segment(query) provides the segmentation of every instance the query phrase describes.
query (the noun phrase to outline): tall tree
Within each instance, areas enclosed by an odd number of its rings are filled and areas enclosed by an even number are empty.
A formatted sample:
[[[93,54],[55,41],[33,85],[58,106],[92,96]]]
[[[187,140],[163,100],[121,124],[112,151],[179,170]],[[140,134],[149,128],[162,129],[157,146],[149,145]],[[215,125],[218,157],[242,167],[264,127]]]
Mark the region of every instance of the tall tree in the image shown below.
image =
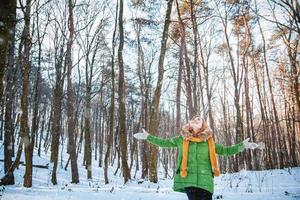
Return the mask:
[[[117,27],[118,11],[118,6],[119,4],[117,0],[116,9],[115,18],[113,35],[112,40],[112,46],[111,65],[111,95],[110,99],[109,118],[109,125],[107,139],[107,148],[105,153],[104,162],[104,174],[105,184],[109,184],[108,177],[108,166],[109,158],[111,153],[111,149],[113,141],[114,122],[115,104],[115,56],[116,36]]]
[[[40,1],[37,1],[37,3],[36,8],[37,6],[36,15],[36,21],[35,21],[37,29],[37,33],[38,53],[38,61],[35,73],[34,91],[33,104],[33,116],[31,130],[31,148],[32,154],[36,142],[37,134],[39,125],[39,121],[40,121],[38,117],[40,101],[40,87],[41,83],[40,83],[42,78],[41,75],[42,53],[42,44],[45,37],[47,27],[49,23],[49,15],[43,31],[40,28],[40,12],[39,8],[40,4]]]
[[[118,20],[119,28],[119,38],[120,38],[118,50],[118,54],[119,74],[119,86],[118,90],[119,98],[119,111],[120,129],[119,134],[120,132],[119,140],[121,156],[124,181],[126,183],[131,177],[130,172],[127,161],[127,145],[126,124],[126,110],[125,106],[126,102],[125,97],[125,92],[126,86],[125,88],[124,68],[123,57],[124,37],[123,16],[123,0],[120,0],[119,11],[119,22]]]
[[[62,128],[61,127],[62,115],[61,111],[62,107],[63,95],[64,80],[66,68],[66,65],[63,66],[64,46],[65,42],[63,38],[61,45],[58,41],[58,29],[55,34],[55,38],[54,43],[56,44],[55,47],[55,77],[56,75],[55,81],[55,85],[53,91],[52,109],[51,114],[52,112],[53,117],[50,117],[51,123],[51,131],[52,135],[51,142],[51,155],[50,159],[53,164],[52,175],[51,180],[52,184],[56,185],[57,183],[57,179],[56,174],[58,162],[59,142],[60,137]]]
[[[222,22],[225,39],[226,46],[227,48],[227,52],[229,59],[230,70],[232,75],[234,87],[234,104],[236,115],[235,128],[236,142],[241,142],[243,139],[243,131],[242,116],[240,104],[241,81],[240,80],[242,76],[242,74],[240,71],[239,66],[239,62],[235,63],[234,57],[232,51],[232,45],[230,41],[230,37],[228,28],[228,21],[230,17],[230,10],[235,6],[237,6],[234,1],[232,6],[231,4],[225,1],[224,4],[225,15],[220,17]],[[243,160],[244,162],[243,156],[240,154],[236,156],[236,161],[239,165],[235,165],[235,170],[238,171],[238,166],[242,167],[243,165]],[[237,37],[238,42],[239,42],[239,38]]]
[[[198,53],[199,44],[198,46],[199,41],[198,36],[198,25],[196,19],[197,18],[195,10],[199,7],[198,2],[193,0],[191,0],[189,1],[190,7],[190,13],[192,25],[193,39],[193,49],[194,57],[192,67],[192,81],[193,99],[193,105],[195,114],[199,114],[198,100],[197,97],[197,74],[199,56]],[[211,123],[210,124],[213,128],[213,124]]]
[[[23,36],[24,38],[24,50],[25,56],[24,61],[22,67],[22,84],[21,107],[22,112],[21,117],[21,124],[20,131],[22,139],[24,143],[25,160],[26,164],[24,179],[24,184],[23,182],[24,187],[31,187],[32,185],[32,158],[30,138],[29,132],[28,121],[28,103],[29,89],[30,85],[29,84],[30,62],[30,55],[31,41],[30,30],[31,8],[31,0],[26,0],[26,3],[25,10],[23,10],[24,16],[24,22],[25,20]]]
[[[158,127],[158,119],[159,105],[162,87],[164,75],[164,62],[166,50],[170,21],[171,14],[172,8],[173,0],[169,0],[167,4],[166,16],[165,18],[162,38],[161,41],[161,46],[159,58],[158,69],[158,78],[157,83],[153,97],[151,105],[150,123],[149,128],[149,132],[154,135],[157,135]],[[155,183],[158,181],[157,176],[157,155],[158,151],[156,147],[152,145],[150,146],[149,175],[149,179],[150,181]]]
[[[16,1],[10,1],[5,3],[5,5],[1,5],[0,12],[3,14],[0,14],[0,22],[4,23],[0,27],[0,38],[4,38],[5,41],[0,42],[0,64],[1,70],[7,69],[7,76],[6,80],[7,84],[6,86],[5,109],[5,116],[4,143],[3,141],[4,147],[4,172],[7,173],[12,164],[13,142],[13,120],[12,109],[14,97],[14,90],[13,86],[16,78],[16,72],[17,68],[15,64],[14,54],[15,46],[15,30],[16,8]],[[14,184],[14,177],[13,173],[9,173],[8,175],[6,184]],[[7,56],[8,54],[7,64],[6,68],[6,59],[3,58],[3,56],[6,56],[5,51],[6,47],[1,45],[6,45],[6,41],[8,44],[8,49]],[[0,77],[1,84],[0,89],[2,91],[2,78]],[[9,39],[8,37],[4,34],[9,34]],[[5,8],[6,5],[10,8]],[[1,95],[0,94],[0,102],[1,100]],[[6,10],[2,10],[3,7]],[[10,13],[4,13],[8,11]],[[9,19],[4,19],[7,17]],[[4,59],[4,63],[2,59]],[[3,93],[0,91],[1,94]],[[1,15],[4,14],[4,16]]]
[[[85,151],[84,155],[87,172],[88,179],[92,179],[92,141],[94,133],[93,129],[92,116],[92,109],[91,111],[93,93],[92,95],[94,84],[93,85],[94,79],[98,74],[97,66],[100,66],[99,61],[96,57],[99,57],[101,51],[100,47],[103,47],[103,34],[107,19],[105,15],[105,6],[102,4],[99,5],[99,2],[87,1],[87,4],[81,8],[83,12],[79,14],[83,17],[82,25],[85,29],[82,34],[78,34],[77,40],[81,50],[83,54],[83,58],[85,62],[85,113],[84,117],[85,123],[84,122],[85,147]],[[97,152],[97,142],[95,142],[95,152]],[[95,130],[96,140],[98,135]]]
[[[73,109],[73,95],[72,78],[71,80],[72,74],[72,48],[74,40],[74,36],[75,32],[74,23],[73,11],[75,6],[73,0],[69,0],[68,3],[68,10],[69,14],[68,19],[68,25],[69,35],[67,43],[66,57],[67,75],[67,113],[68,119],[67,117],[68,130],[69,152],[71,161],[71,165],[72,183],[79,183],[79,178],[77,162],[76,148],[75,135],[74,137],[75,123]]]
[[[188,104],[188,108],[189,118],[193,117],[196,113],[196,109],[194,106],[193,99],[194,101],[193,95],[196,96],[196,94],[193,94],[193,84],[192,80],[196,79],[192,79],[191,64],[188,54],[188,51],[186,37],[186,26],[183,20],[182,19],[182,13],[186,12],[185,9],[180,9],[178,2],[179,1],[176,1],[177,7],[177,13],[179,21],[180,26],[181,40],[181,44],[180,44],[183,51],[183,55],[180,56],[183,56],[184,54],[184,58],[182,57],[184,64],[182,62],[183,71],[183,75],[186,91],[187,100]],[[183,2],[183,7],[187,4],[189,4],[187,2]]]
[[[300,34],[300,5],[299,1],[285,0],[280,0],[278,1],[272,0],[268,1],[271,5],[272,9],[272,13],[275,20],[271,22],[276,24],[280,37],[283,41],[284,44],[287,48],[287,55],[290,65],[290,69],[291,73],[290,77],[291,89],[291,94],[293,101],[293,116],[294,122],[296,126],[296,132],[298,140],[297,143],[300,144],[300,100],[299,77],[299,68],[300,64],[298,59],[300,51],[299,49],[300,43],[299,44]],[[279,21],[276,15],[276,9],[279,9],[285,13],[287,17],[283,20]]]
[[[141,126],[145,128],[146,130],[148,127],[148,115],[147,117],[148,104],[147,100],[149,95],[149,91],[146,74],[145,63],[145,57],[144,52],[142,46],[142,35],[141,33],[143,25],[148,22],[148,21],[142,18],[137,17],[134,21],[134,26],[136,34],[137,40],[137,73],[139,80],[140,85],[141,103],[141,113],[140,118]],[[144,179],[148,174],[148,154],[147,156],[148,149],[148,145],[146,141],[142,141],[141,150],[142,169],[142,173],[141,178]],[[138,9],[138,7],[140,5],[136,5]]]

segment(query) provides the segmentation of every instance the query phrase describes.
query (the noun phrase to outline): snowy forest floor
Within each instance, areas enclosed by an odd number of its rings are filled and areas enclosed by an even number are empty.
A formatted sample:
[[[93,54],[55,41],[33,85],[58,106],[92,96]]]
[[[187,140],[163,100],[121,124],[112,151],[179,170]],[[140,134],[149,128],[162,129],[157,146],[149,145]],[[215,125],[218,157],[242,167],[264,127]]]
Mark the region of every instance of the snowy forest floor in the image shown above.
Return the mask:
[[[0,200],[87,200],[101,200],[188,200],[185,194],[172,191],[173,180],[169,178],[164,180],[163,170],[159,170],[159,182],[156,184],[136,179],[133,179],[124,186],[123,179],[119,171],[115,177],[113,174],[116,168],[112,167],[109,168],[109,174],[110,184],[104,184],[103,169],[97,166],[98,162],[93,160],[93,180],[87,180],[85,167],[82,164],[82,159],[80,156],[78,160],[79,168],[80,184],[70,184],[71,177],[70,170],[70,165],[67,171],[59,166],[57,173],[58,185],[53,186],[51,182],[51,172],[52,166],[49,164],[49,169],[33,168],[33,188],[23,188],[23,178],[25,167],[22,165],[14,172],[16,185],[10,186],[0,187]],[[275,170],[259,171],[249,171],[243,170],[238,173],[225,174],[215,178],[215,186],[214,199],[235,200],[245,199],[250,200],[263,200],[276,199],[281,200],[300,199],[300,168],[294,168],[290,169]],[[35,154],[32,162],[35,164],[45,165],[49,163],[50,152],[39,157]],[[0,176],[4,175],[3,162],[0,162]],[[63,165],[65,165],[68,155],[63,153]],[[0,154],[0,159],[3,159],[3,145],[1,145]],[[136,177],[140,177],[139,173]]]

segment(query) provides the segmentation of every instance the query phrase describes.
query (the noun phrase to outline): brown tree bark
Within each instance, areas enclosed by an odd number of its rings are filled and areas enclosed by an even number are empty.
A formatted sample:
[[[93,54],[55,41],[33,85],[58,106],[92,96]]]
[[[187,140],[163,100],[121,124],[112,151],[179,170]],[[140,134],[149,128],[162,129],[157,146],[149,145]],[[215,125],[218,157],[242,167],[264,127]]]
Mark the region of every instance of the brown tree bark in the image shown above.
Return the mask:
[[[123,0],[120,0],[119,15],[119,22],[118,20],[119,28],[119,36],[120,38],[118,52],[119,76],[119,86],[118,90],[119,98],[119,110],[120,130],[119,141],[121,157],[122,161],[122,167],[124,180],[125,184],[131,177],[127,161],[127,145],[126,124],[126,110],[125,106],[126,102],[125,91],[126,88],[125,85],[124,70],[123,55],[122,55],[124,43],[124,38],[123,17]]]
[[[252,41],[250,29],[249,24],[249,10],[244,6],[246,5],[242,4],[240,13],[235,24],[237,24],[238,34],[241,35],[241,41],[239,49],[240,49],[243,70],[244,72],[243,80],[244,90],[244,99],[246,111],[246,124],[247,124],[245,132],[246,138],[251,138],[251,141],[252,140],[256,139],[251,137],[254,135],[253,131],[253,121],[251,104],[249,94],[249,57],[251,49],[250,48]],[[253,169],[252,162],[252,151],[248,150],[246,150],[245,159],[246,167],[251,170]]]
[[[160,98],[163,81],[164,73],[164,61],[166,50],[170,20],[171,13],[172,9],[173,0],[169,0],[167,6],[166,15],[165,19],[163,32],[160,51],[158,67],[158,78],[157,83],[153,97],[151,105],[150,123],[149,130],[150,134],[157,135],[158,127],[158,115]],[[152,145],[150,146],[150,150],[149,179],[150,181],[155,183],[158,181],[157,176],[157,147],[156,147]]]
[[[148,106],[148,102],[147,102],[149,94],[149,90],[147,82],[145,64],[144,58],[144,54],[141,42],[141,37],[142,21],[139,17],[138,19],[137,17],[135,25],[135,29],[137,40],[137,73],[139,80],[140,85],[141,101],[141,114],[140,119],[141,127],[145,128],[146,130],[148,127],[148,118],[147,114]],[[142,169],[142,173],[141,178],[144,179],[148,174],[148,168],[149,170],[148,163],[148,145],[146,141],[141,141],[141,145],[140,147],[141,153]]]
[[[182,75],[183,77],[186,90],[187,101],[188,103],[188,108],[189,118],[190,118],[196,115],[196,112],[193,101],[193,90],[192,88],[193,84],[191,80],[192,79],[191,76],[192,75],[191,71],[190,60],[188,56],[187,44],[186,39],[186,34],[185,25],[182,19],[179,7],[178,1],[176,1],[177,13],[180,25],[181,37],[181,43],[184,57],[184,61],[185,65],[182,65],[183,69],[183,73]]]
[[[183,38],[181,38],[180,48],[179,53],[179,59],[178,76],[177,80],[176,95],[176,132],[179,133],[180,133],[181,129],[181,99],[182,75],[182,69],[184,68],[183,57]],[[176,1],[177,6],[178,8],[178,4],[177,0]]]
[[[31,187],[32,185],[32,157],[30,140],[28,122],[28,107],[29,85],[30,62],[30,55],[31,41],[30,32],[31,4],[31,0],[26,0],[26,7],[24,13],[24,18],[25,22],[24,29],[24,47],[25,59],[22,68],[22,84],[21,107],[22,112],[21,119],[21,123],[20,132],[22,139],[24,143],[25,159],[26,164],[25,171],[23,187]]]
[[[107,184],[109,183],[108,176],[108,168],[109,158],[111,154],[111,149],[113,141],[114,122],[115,102],[115,73],[114,69],[115,61],[115,53],[116,39],[115,41],[117,26],[118,12],[118,8],[119,4],[117,0],[115,18],[115,22],[112,41],[112,46],[111,65],[111,93],[109,113],[109,132],[106,140],[107,144],[107,147],[104,159],[104,174],[105,184]]]
[[[258,67],[258,60],[257,55],[258,56],[256,52],[253,52],[251,56],[252,65],[254,70],[254,78],[257,92],[258,96],[260,110],[260,114],[262,122],[262,136],[263,142],[267,142],[268,130],[265,114],[265,108],[263,102],[262,94],[259,77]],[[265,156],[261,156],[265,159],[264,162],[266,164],[267,168],[270,168],[270,159],[271,159],[268,152],[269,152],[269,149],[267,145],[266,146],[266,151],[260,152]],[[254,153],[254,165],[255,169],[259,170],[261,167],[259,163],[259,157],[256,151]],[[252,139],[255,141],[256,140],[256,136]]]
[[[43,113],[42,111],[43,115],[41,125],[41,130],[38,143],[38,156],[41,156],[41,149],[42,143],[42,139],[44,139],[44,132],[46,124],[47,108],[47,104],[44,104]]]
[[[1,178],[0,185],[9,185],[14,183],[14,178],[13,173],[15,169],[19,166],[20,160],[22,154],[23,148],[23,140],[22,136],[20,141],[19,141],[17,153],[16,157],[14,161],[7,171],[5,175]],[[18,48],[18,57],[14,72],[18,72],[18,68],[21,68],[23,60],[22,61],[23,53],[24,41],[25,37],[22,37]],[[10,91],[10,90],[12,86],[11,85],[16,79],[16,74],[14,74],[13,80],[8,82],[7,88],[8,90],[7,92],[11,92],[11,94],[8,93],[7,96],[9,98],[12,93],[12,97],[11,101],[15,99],[13,91]],[[14,146],[15,142],[14,133],[15,127],[19,124],[20,114],[18,114],[16,118],[16,122],[14,126],[11,131],[12,141],[12,147]],[[12,104],[12,105],[7,105],[6,109],[8,116],[10,112],[14,112],[13,110],[13,102],[11,102]],[[10,58],[9,59],[9,65],[12,64],[12,59],[13,55],[9,55],[12,57]],[[21,35],[24,35],[25,31],[24,27]],[[5,125],[7,126],[8,125],[9,127],[9,119]],[[12,148],[12,155],[14,155],[14,148]],[[8,79],[10,79],[10,76],[7,76]],[[19,133],[19,137],[20,139],[20,135]]]
[[[14,128],[13,121],[13,103],[15,94],[13,93],[15,92],[14,85],[16,77],[16,73],[17,69],[14,58],[15,42],[14,35],[15,37],[15,26],[13,29],[13,33],[14,34],[10,35],[11,39],[10,41],[8,54],[7,71],[6,83],[7,81],[6,89],[5,106],[5,110],[4,135],[4,139],[3,143],[4,147],[4,172],[7,173],[12,164],[12,159],[14,146],[13,141]],[[8,174],[5,185],[6,184],[14,184],[14,179],[13,170],[12,173]],[[13,13],[16,15],[16,12]]]
[[[17,1],[15,0],[2,0],[0,4],[0,56],[0,101],[2,101],[3,93],[3,79],[5,71],[7,68],[7,62],[9,46],[14,38],[12,36],[13,30],[15,26],[16,11],[16,7]]]
[[[37,33],[38,53],[38,63],[36,68],[35,77],[34,89],[33,108],[33,116],[31,130],[31,148],[32,154],[36,142],[37,145],[37,135],[36,137],[38,131],[39,123],[40,120],[38,116],[39,111],[40,99],[40,90],[41,70],[42,50],[42,43],[44,39],[46,33],[46,29],[48,25],[49,19],[47,22],[43,31],[41,31],[39,27],[40,25],[40,19],[39,10],[36,10],[36,19]],[[37,1],[37,7],[41,6],[40,5],[40,1]]]
[[[193,37],[194,42],[193,45],[194,56],[192,68],[193,73],[192,80],[192,90],[193,102],[194,114],[199,114],[200,109],[199,109],[198,105],[197,88],[200,85],[197,85],[197,74],[198,70],[197,70],[199,66],[198,65],[198,43],[200,42],[199,38],[198,37],[198,26],[196,18],[195,5],[194,0],[190,0],[190,13],[192,25]],[[211,126],[214,125],[210,123],[210,127]],[[198,74],[199,76],[201,75],[199,74]]]
[[[234,84],[234,103],[236,114],[235,132],[236,138],[236,143],[241,142],[243,139],[243,131],[242,118],[240,104],[239,105],[240,97],[240,80],[239,73],[237,73],[236,67],[234,63],[234,59],[232,54],[232,50],[229,38],[227,21],[228,19],[228,13],[226,13],[224,18],[221,18],[223,27],[224,29],[225,40],[227,47],[227,52],[229,57],[230,63],[230,67]],[[244,159],[241,155],[237,155],[236,158],[236,163],[239,163],[235,165],[235,171],[238,171],[239,166],[242,167]]]
[[[74,102],[73,98],[73,94],[72,79],[71,80],[72,72],[72,49],[74,38],[75,31],[74,24],[73,9],[74,11],[74,1],[70,0],[68,2],[68,10],[69,14],[68,19],[68,23],[69,37],[67,43],[66,59],[67,73],[67,113],[68,119],[67,119],[69,148],[69,152],[71,161],[71,165],[72,183],[79,183],[79,178],[77,162],[76,148],[75,135],[74,137],[75,123],[73,109],[73,102]]]
[[[62,109],[63,94],[64,78],[64,74],[67,66],[63,66],[63,47],[58,48],[57,46],[56,51],[60,51],[55,53],[58,54],[58,58],[56,58],[55,68],[56,74],[55,86],[53,91],[52,112],[53,117],[50,117],[51,122],[52,120],[51,127],[51,132],[52,136],[51,141],[51,155],[50,159],[53,164],[52,174],[51,179],[52,184],[55,185],[57,184],[57,179],[56,174],[58,162],[59,142],[60,141],[62,117],[61,109]]]
[[[259,23],[259,27],[262,38],[263,44],[263,57],[264,65],[266,72],[268,86],[270,94],[272,110],[271,114],[273,114],[275,119],[274,122],[273,126],[275,126],[275,136],[269,138],[274,138],[270,140],[273,149],[272,154],[272,163],[277,167],[281,165],[282,167],[283,163],[279,163],[279,159],[275,152],[274,151],[277,147],[275,146],[279,143],[278,138],[278,137],[281,133],[279,126],[279,120],[276,106],[275,105],[274,97],[271,79],[270,77],[269,68],[267,60],[267,54],[266,43],[265,39],[261,26],[260,21]]]
[[[294,39],[292,39],[292,34],[294,34],[290,31],[289,30],[288,37],[284,40],[286,41],[285,43],[287,47],[288,57],[290,65],[290,69],[291,73],[290,78],[290,91],[289,93],[291,97],[292,101],[292,115],[295,132],[297,136],[293,142],[293,148],[294,150],[295,146],[300,145],[300,91],[299,82],[300,72],[299,67],[300,69],[300,64],[297,58],[300,52],[299,48],[300,44],[299,42],[300,34],[299,32],[297,37]],[[293,153],[293,165],[297,166],[297,156],[300,152],[300,150],[296,151],[296,148]],[[299,3],[298,6],[299,8]],[[300,26],[300,21],[299,24]]]

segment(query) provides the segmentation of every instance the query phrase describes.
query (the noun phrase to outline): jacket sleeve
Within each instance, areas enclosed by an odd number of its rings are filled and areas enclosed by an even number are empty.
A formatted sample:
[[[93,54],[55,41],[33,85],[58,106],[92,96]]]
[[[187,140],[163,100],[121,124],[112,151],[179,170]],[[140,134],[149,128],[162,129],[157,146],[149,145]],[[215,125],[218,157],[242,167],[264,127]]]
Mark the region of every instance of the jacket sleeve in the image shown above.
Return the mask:
[[[241,141],[241,143],[236,144],[232,146],[224,146],[220,144],[217,144],[216,142],[215,147],[216,153],[223,156],[230,156],[238,153],[244,150],[244,145]]]
[[[147,138],[147,141],[152,144],[160,147],[177,147],[178,142],[179,140],[179,136],[173,137],[174,138],[163,139],[159,137],[154,136],[150,134],[149,134]]]

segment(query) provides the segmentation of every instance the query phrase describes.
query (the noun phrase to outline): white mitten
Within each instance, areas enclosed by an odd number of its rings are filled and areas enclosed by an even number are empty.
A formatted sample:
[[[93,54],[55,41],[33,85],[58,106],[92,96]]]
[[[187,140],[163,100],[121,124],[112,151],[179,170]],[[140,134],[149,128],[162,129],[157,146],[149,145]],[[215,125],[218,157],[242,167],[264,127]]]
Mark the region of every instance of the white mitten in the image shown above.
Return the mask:
[[[141,133],[136,133],[133,135],[136,139],[141,140],[146,140],[149,134],[146,130],[142,129],[143,132]]]
[[[243,143],[245,148],[248,149],[254,149],[258,147],[259,147],[259,145],[255,143],[249,142],[250,138],[248,138],[244,140]]]

